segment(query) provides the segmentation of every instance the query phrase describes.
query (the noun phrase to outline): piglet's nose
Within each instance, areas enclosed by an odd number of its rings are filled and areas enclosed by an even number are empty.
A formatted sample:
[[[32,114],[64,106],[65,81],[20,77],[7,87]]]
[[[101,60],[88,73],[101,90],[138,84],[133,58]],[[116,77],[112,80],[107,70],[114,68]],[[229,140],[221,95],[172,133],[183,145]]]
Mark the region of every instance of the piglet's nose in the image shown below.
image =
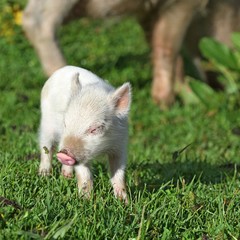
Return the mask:
[[[61,151],[57,153],[57,157],[58,159],[62,164],[71,166],[75,164],[76,162],[75,158],[73,156],[68,150],[65,149],[61,150]]]
[[[60,153],[64,153],[63,154],[69,155],[69,151],[66,149],[62,149],[58,152]]]

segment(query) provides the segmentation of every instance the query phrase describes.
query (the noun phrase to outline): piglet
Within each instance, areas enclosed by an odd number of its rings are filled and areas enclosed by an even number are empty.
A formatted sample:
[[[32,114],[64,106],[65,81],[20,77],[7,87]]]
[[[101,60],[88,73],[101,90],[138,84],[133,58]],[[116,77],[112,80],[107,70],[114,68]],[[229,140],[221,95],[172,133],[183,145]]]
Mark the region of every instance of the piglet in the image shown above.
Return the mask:
[[[78,186],[80,194],[89,197],[93,186],[93,182],[90,167],[90,163],[93,158],[100,154],[107,154],[109,162],[111,177],[111,181],[114,191],[115,196],[127,202],[127,197],[125,183],[125,170],[127,158],[128,130],[128,113],[130,108],[131,98],[131,88],[129,83],[125,83],[116,89],[91,72],[82,68],[71,66],[66,66],[56,71],[46,82],[41,93],[41,110],[40,137],[41,160],[39,170],[39,175],[50,175],[52,168],[52,157],[54,144],[58,142],[59,150],[57,154],[57,158],[62,164],[62,174],[66,177],[72,177],[74,168],[76,174]]]

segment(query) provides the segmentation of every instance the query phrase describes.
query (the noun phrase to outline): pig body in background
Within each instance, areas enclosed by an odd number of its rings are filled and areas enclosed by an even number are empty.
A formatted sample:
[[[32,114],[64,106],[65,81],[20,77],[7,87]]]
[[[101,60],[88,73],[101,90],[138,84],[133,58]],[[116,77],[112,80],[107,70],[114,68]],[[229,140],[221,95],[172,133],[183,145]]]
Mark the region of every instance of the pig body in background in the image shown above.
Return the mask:
[[[105,18],[117,16],[135,15],[145,32],[152,49],[153,74],[152,95],[155,102],[161,105],[170,105],[174,100],[175,91],[174,86],[175,82],[182,77],[182,70],[181,58],[179,58],[179,52],[185,37],[187,31],[192,22],[196,22],[190,29],[195,34],[190,34],[191,37],[189,41],[192,49],[196,49],[200,37],[205,34],[210,35],[225,42],[229,42],[231,31],[239,27],[238,19],[240,2],[239,0],[130,0],[57,0],[30,0],[23,14],[23,26],[29,39],[37,51],[44,70],[47,75],[51,75],[55,70],[65,65],[65,60],[58,46],[56,38],[56,30],[64,21],[79,17]]]
[[[52,161],[53,147],[55,143],[59,143],[59,151],[57,155],[58,160],[62,163],[62,174],[67,177],[71,177],[75,168],[79,191],[86,195],[90,194],[92,187],[92,178],[89,165],[91,159],[100,154],[106,153],[108,155],[111,174],[111,182],[116,196],[126,200],[126,192],[125,188],[124,175],[127,158],[128,126],[128,112],[130,107],[131,95],[129,82],[124,84],[116,90],[111,86],[91,72],[81,68],[70,66],[66,66],[56,71],[48,80],[43,87],[41,95],[41,113],[40,136],[41,160],[39,171],[40,175],[47,175],[51,172],[52,166]]]

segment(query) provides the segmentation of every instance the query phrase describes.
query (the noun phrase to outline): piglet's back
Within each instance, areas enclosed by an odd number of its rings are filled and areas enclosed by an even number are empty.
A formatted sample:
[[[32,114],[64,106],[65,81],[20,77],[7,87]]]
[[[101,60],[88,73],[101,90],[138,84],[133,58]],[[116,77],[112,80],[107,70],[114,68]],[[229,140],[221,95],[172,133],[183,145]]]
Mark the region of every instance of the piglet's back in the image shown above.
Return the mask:
[[[66,66],[56,71],[47,81],[48,84],[51,89],[56,89],[56,88],[62,92],[62,93],[66,93],[66,91],[70,91],[72,77],[77,73],[79,73],[79,79],[81,83],[81,86],[84,87],[87,85],[97,83],[103,80],[93,73],[85,69],[78,67],[70,66]]]
[[[79,73],[79,80],[81,83],[82,88],[84,88],[88,85],[101,84],[105,84],[103,80],[93,73],[85,69],[78,67],[70,66],[66,66],[56,71],[46,82],[42,90],[41,96],[42,104],[43,106],[45,101],[52,103],[53,107],[57,107],[61,101],[61,106],[59,106],[62,110],[65,109],[68,103],[69,99],[71,95],[71,88],[72,80],[73,76],[77,73]]]

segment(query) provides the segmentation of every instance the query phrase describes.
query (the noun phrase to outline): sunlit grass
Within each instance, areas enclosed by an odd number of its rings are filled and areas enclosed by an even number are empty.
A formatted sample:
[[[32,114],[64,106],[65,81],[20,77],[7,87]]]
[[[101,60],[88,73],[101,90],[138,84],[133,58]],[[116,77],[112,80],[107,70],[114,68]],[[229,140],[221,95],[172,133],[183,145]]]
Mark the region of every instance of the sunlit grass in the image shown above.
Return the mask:
[[[40,113],[39,108],[39,99],[41,87],[46,79],[43,74],[36,55],[19,28],[11,43],[5,38],[0,39],[0,47],[3,54],[0,60],[0,179],[0,239],[55,239],[59,238],[70,239],[236,239],[240,238],[239,229],[240,200],[239,161],[239,137],[236,130],[239,126],[239,113],[225,108],[210,111],[202,105],[182,106],[179,101],[168,111],[162,112],[152,101],[150,97],[151,73],[150,52],[140,28],[132,18],[122,22],[108,25],[98,22],[91,22],[84,20],[72,23],[60,30],[61,44],[69,64],[85,67],[98,74],[115,86],[129,80],[133,87],[133,98],[130,121],[129,159],[127,173],[127,179],[129,202],[127,206],[114,198],[109,180],[108,167],[105,158],[98,161],[93,161],[94,191],[89,201],[78,196],[75,178],[68,180],[60,176],[60,166],[54,157],[54,169],[53,176],[46,178],[37,176],[39,153],[37,136]],[[180,150],[189,145],[185,150]]]

